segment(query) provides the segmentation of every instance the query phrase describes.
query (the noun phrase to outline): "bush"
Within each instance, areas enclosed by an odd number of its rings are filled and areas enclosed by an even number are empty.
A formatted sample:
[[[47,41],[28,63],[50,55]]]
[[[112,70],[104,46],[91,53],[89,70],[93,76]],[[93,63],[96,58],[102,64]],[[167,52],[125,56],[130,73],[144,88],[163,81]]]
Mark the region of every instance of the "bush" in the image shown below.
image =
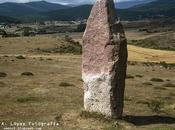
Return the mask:
[[[166,90],[166,88],[160,87],[154,87],[154,89],[162,90]]]
[[[136,77],[141,78],[144,76],[142,75],[136,75]]]
[[[4,72],[0,72],[0,77],[4,78],[5,77],[8,75]]]
[[[34,74],[30,72],[24,72],[20,75],[25,76],[34,76]]]
[[[24,56],[20,55],[21,56],[16,56],[17,59],[26,59]]]
[[[128,79],[134,79],[134,76],[128,74],[126,77]]]
[[[84,32],[86,28],[86,24],[84,23],[80,23],[77,27],[76,32]]]
[[[24,36],[29,36],[30,34],[30,30],[28,28],[24,28],[23,35]]]
[[[64,87],[74,86],[74,85],[66,82],[62,82],[58,85]]]
[[[162,85],[165,87],[175,87],[175,84],[169,83]]]
[[[164,82],[164,80],[159,78],[153,78],[149,81],[158,82]]]
[[[6,35],[7,35],[6,31],[2,29],[0,29],[0,35],[3,35],[1,36]]]
[[[12,37],[20,37],[20,35],[11,33],[11,34],[4,33],[6,34],[2,35],[3,38]]]
[[[168,64],[164,61],[160,62],[160,65],[164,67],[164,68],[168,68]]]
[[[39,98],[35,97],[22,97],[20,98],[19,99],[18,97],[17,102],[21,103],[32,102],[39,102],[41,100]]]
[[[164,104],[165,103],[160,100],[152,100],[148,103],[148,107],[154,112],[159,113],[160,112],[162,107],[163,107]]]
[[[64,39],[65,41],[65,42],[58,46],[54,48],[46,49],[42,49],[38,48],[35,50],[48,53],[64,53],[79,54],[77,55],[82,54],[82,47],[79,42],[74,41],[72,38],[67,35],[66,35]]]
[[[141,84],[151,86],[154,85],[150,82],[145,82]]]
[[[78,42],[76,43],[64,44],[59,47],[58,46],[57,52],[60,53],[68,53],[77,54],[81,54],[82,52],[82,47]]]

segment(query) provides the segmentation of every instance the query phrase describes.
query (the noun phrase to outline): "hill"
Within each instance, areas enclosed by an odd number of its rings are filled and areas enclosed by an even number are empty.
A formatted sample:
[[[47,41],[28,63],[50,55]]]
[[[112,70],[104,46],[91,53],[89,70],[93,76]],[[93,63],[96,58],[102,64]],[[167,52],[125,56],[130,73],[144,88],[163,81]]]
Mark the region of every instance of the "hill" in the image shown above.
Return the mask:
[[[46,12],[56,10],[68,8],[68,6],[61,5],[59,4],[55,4],[44,1],[40,1],[38,2],[21,3],[13,3],[9,2],[0,4],[0,15],[14,17],[18,17],[27,15],[36,14],[40,12]]]
[[[142,40],[134,40],[130,43],[133,45],[134,45],[146,48],[157,49],[166,50],[170,50],[175,51],[175,33],[171,32],[169,33],[163,33],[157,36],[153,36],[148,38],[146,38]]]
[[[13,18],[5,16],[0,16],[0,23],[19,23],[20,21],[20,20]]]
[[[35,21],[56,20],[60,20],[67,21],[87,19],[90,13],[92,6],[93,5],[83,5],[75,7],[70,7],[62,5],[54,4],[42,1],[38,2],[32,2],[23,4],[13,3],[8,3],[0,4],[0,15],[20,18],[23,21],[27,22],[31,21],[31,22]],[[155,1],[149,0],[148,3],[141,4],[127,9],[117,9],[117,15],[123,20],[139,20],[150,19],[169,18],[174,18],[175,16],[175,1],[173,0],[157,0]],[[146,0],[142,1],[143,2]],[[128,4],[130,3],[129,1]]]
[[[67,9],[60,10],[54,11],[49,12],[41,14],[44,16],[48,19],[55,20],[81,20],[87,18],[88,18],[89,15],[92,8],[92,5],[84,5],[80,6]]]
[[[138,5],[127,9],[118,9],[116,10],[119,17],[121,17],[122,20],[134,20],[151,19],[162,18],[175,17],[175,1],[173,0],[156,0],[158,1],[153,1],[149,3],[145,4]],[[48,12],[42,14],[42,17],[44,17],[51,20],[74,20],[88,18],[92,5],[84,5],[76,7],[60,10],[59,10]]]
[[[130,8],[134,6],[144,4],[149,3],[153,1],[156,1],[154,0],[134,0],[132,1],[125,1],[119,2],[115,4],[116,6],[116,8],[121,9],[125,9]]]
[[[157,0],[152,2],[151,2],[147,4],[144,4],[138,5],[134,7],[130,8],[127,10],[123,10],[120,15],[126,17],[131,18],[131,17],[137,20],[138,19],[149,19],[147,18],[151,19],[160,18],[175,17],[175,0]]]

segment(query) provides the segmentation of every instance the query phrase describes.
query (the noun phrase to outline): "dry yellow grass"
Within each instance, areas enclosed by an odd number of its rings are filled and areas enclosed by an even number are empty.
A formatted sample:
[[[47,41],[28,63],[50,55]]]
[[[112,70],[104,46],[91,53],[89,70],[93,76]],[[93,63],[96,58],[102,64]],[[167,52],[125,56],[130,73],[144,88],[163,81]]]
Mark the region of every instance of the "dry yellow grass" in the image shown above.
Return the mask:
[[[5,72],[8,76],[4,78],[0,78],[0,122],[3,121],[9,122],[10,121],[42,121],[46,122],[53,121],[57,121],[61,123],[61,126],[57,128],[52,127],[48,128],[43,128],[43,130],[116,130],[115,123],[101,120],[97,118],[82,118],[80,114],[83,107],[83,86],[81,78],[81,55],[59,54],[50,54],[30,51],[39,47],[42,48],[52,48],[61,42],[59,38],[54,36],[39,36],[35,37],[15,38],[0,39],[0,71]],[[159,99],[165,102],[165,110],[168,114],[163,113],[162,115],[169,116],[169,114],[174,118],[174,102],[175,98],[174,87],[169,87],[165,88],[164,85],[170,83],[175,85],[175,69],[167,70],[158,66],[147,66],[142,64],[128,65],[128,74],[134,77],[134,79],[127,79],[126,82],[125,105],[124,112],[125,115],[133,115],[130,117],[135,118],[136,125],[125,122],[121,125],[122,129],[129,130],[152,130],[152,128],[164,128],[170,130],[174,130],[174,124],[164,121],[164,118],[155,124],[148,120],[151,118],[156,119],[158,118],[152,116],[157,114],[150,109],[147,104],[151,101]],[[175,52],[158,51],[150,49],[146,49],[132,46],[128,46],[129,50],[129,60],[146,61],[153,61],[151,56],[156,55],[163,57],[161,60],[165,60],[167,55],[173,58]],[[149,81],[151,78],[160,78],[164,80],[163,84]],[[32,72],[35,76],[21,76],[22,72]],[[21,54],[26,55],[26,59],[17,59],[15,56]],[[152,82],[150,86],[142,83],[146,82]],[[144,56],[139,53],[146,53],[148,60]],[[136,75],[141,75],[141,77],[137,77]],[[143,125],[138,125],[139,123],[143,123]],[[5,56],[3,55],[9,55],[9,57]],[[65,84],[72,84],[70,85],[63,85]]]
[[[175,51],[166,51],[160,50],[150,49],[139,47],[134,46],[130,45],[128,45],[129,59],[129,61],[133,61],[148,62],[159,62],[157,63],[164,61],[167,63],[175,63]]]
[[[30,57],[39,57],[42,55],[40,54],[34,53],[36,52],[31,53],[31,50],[33,50],[37,48],[53,48],[57,46],[59,44],[65,41],[56,36],[37,36],[37,37],[11,38],[0,39],[0,49],[1,53],[0,54],[1,56],[6,55],[11,55],[9,56],[16,55],[27,55]],[[129,61],[151,62],[159,62],[164,61],[168,63],[175,63],[175,51],[166,51],[150,49],[128,45],[129,57]],[[52,57],[56,57],[59,55],[55,54],[50,54],[49,56],[45,56],[49,58]],[[82,36],[79,34],[74,34],[76,35],[72,35],[77,41],[77,37],[78,37]]]

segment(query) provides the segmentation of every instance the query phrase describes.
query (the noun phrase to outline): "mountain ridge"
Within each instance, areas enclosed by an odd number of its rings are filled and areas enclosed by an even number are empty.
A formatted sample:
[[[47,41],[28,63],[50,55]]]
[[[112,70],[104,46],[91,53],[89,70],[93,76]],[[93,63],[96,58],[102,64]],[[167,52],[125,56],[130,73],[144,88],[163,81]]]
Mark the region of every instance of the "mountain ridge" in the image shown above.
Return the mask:
[[[127,9],[138,5],[145,4],[155,1],[157,0],[133,0],[131,1],[124,1],[115,3],[115,7],[119,9]]]
[[[138,20],[151,19],[164,18],[168,18],[170,17],[175,18],[175,0],[158,0],[145,4],[138,5],[127,9],[117,9],[117,15],[123,20]],[[90,13],[92,6],[93,5],[80,5],[82,6],[71,7],[67,7],[60,9],[49,11],[39,11],[32,14],[29,14],[24,16],[20,15],[16,18],[19,18],[26,22],[39,21],[52,20],[50,21],[57,20],[67,21],[78,20],[87,19]]]
[[[24,3],[20,3],[8,2],[0,4],[0,15],[5,16],[17,17],[26,15],[35,14],[41,12],[45,12],[61,9],[69,8],[69,6],[67,6],[59,4],[50,3],[45,1],[40,1],[36,2],[32,2]]]

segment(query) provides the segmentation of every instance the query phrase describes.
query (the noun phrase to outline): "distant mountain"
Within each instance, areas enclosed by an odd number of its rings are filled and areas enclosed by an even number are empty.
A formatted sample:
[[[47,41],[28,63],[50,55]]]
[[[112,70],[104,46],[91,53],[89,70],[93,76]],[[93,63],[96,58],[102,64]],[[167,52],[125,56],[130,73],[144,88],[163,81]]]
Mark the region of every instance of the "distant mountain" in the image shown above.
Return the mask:
[[[132,7],[127,10],[127,12],[129,12],[134,15],[135,13],[135,17],[136,19],[140,18],[138,19],[149,18],[160,18],[175,17],[175,0],[157,0],[152,2],[151,2],[147,4],[140,5],[133,7]],[[127,15],[127,14],[125,11],[125,15]]]
[[[151,19],[160,18],[175,17],[175,0],[158,0],[148,3],[139,5],[126,9],[116,9],[118,17],[121,17],[122,20],[134,20]],[[49,12],[41,14],[44,16],[51,20],[76,20],[81,19],[88,18],[92,5],[82,5],[84,6],[80,6],[66,9],[54,11]]]
[[[81,20],[87,18],[88,18],[89,15],[92,8],[92,5],[81,5],[83,6],[73,7],[68,9],[64,9],[55,11],[48,12],[41,14],[44,16],[48,19],[57,20]]]
[[[60,6],[64,8],[62,9],[61,9],[55,10],[55,8],[51,11],[47,11],[50,10],[47,5],[47,9],[43,9],[44,7],[40,5],[45,5],[43,4],[36,4],[38,2],[33,2],[31,3],[27,3],[27,7],[30,7],[30,11],[32,6],[33,12],[28,12],[29,10],[26,10],[26,5],[25,3],[25,7],[22,3],[22,8],[18,7],[12,14],[16,14],[14,13],[17,12],[19,18],[24,21],[27,22],[40,21],[51,20],[58,20],[67,21],[87,19],[90,13],[92,6],[93,5],[83,5],[75,7]],[[122,20],[140,20],[147,19],[166,18],[175,18],[175,0],[157,0],[152,2],[135,6],[127,9],[116,9],[118,17],[121,17]],[[6,15],[8,11],[9,11],[9,17],[14,8],[10,6],[9,10],[6,10]],[[4,14],[1,11],[2,8],[0,8],[0,15]],[[23,8],[25,11],[22,12]],[[20,15],[18,14],[23,13]],[[23,15],[26,14],[28,15]]]
[[[135,0],[131,1],[125,1],[119,2],[115,4],[116,8],[121,9],[125,9],[130,8],[137,5],[146,4],[154,1],[156,0]]]
[[[157,12],[158,12],[171,9],[175,8],[175,0],[158,0],[151,2],[147,4],[143,4],[136,6],[130,8],[130,10],[139,11],[147,11],[152,12],[150,11]]]
[[[40,2],[36,2],[22,3],[13,3],[9,2],[0,4],[0,15],[7,16],[16,17],[28,15],[32,14],[36,14],[40,12],[46,12],[56,10],[68,8],[68,6],[66,6],[58,4],[51,3],[44,1],[38,1]]]

